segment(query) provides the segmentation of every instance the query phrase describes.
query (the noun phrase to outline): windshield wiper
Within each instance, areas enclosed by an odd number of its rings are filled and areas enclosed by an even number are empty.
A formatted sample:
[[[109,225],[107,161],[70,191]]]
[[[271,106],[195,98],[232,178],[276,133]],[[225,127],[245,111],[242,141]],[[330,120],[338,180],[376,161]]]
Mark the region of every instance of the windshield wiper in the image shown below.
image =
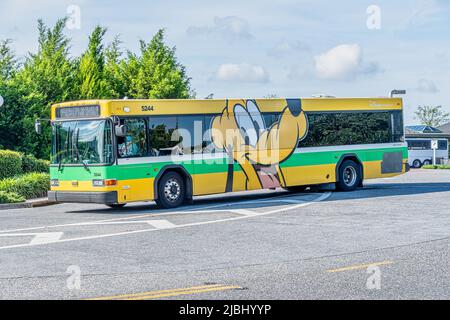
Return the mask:
[[[79,134],[80,130],[81,129],[77,128],[76,135],[75,143],[73,143],[73,146],[77,156],[78,160],[81,160],[81,162],[86,170],[89,172],[91,172],[90,171],[87,165],[82,158],[79,151],[78,146]]]

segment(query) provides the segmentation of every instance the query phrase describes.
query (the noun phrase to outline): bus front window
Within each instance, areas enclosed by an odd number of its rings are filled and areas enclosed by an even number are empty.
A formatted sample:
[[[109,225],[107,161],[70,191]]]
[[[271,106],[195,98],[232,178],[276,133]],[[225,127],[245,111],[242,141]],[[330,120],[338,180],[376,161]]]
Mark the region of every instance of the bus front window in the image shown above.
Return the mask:
[[[112,162],[113,158],[112,136],[111,123],[105,120],[79,120],[75,121],[53,122],[53,143],[52,164],[82,164],[86,165],[93,164],[108,164]]]

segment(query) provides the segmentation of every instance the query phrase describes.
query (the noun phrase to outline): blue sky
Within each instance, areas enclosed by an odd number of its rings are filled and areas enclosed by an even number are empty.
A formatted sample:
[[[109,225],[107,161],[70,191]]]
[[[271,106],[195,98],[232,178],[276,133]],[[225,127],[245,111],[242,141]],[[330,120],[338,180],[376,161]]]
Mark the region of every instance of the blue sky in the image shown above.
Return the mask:
[[[405,106],[406,124],[414,124],[413,112],[419,104],[443,105],[450,113],[450,0],[425,0],[371,1],[359,0],[337,1],[300,0],[270,1],[174,1],[133,1],[43,0],[39,1],[19,0],[1,0],[0,5],[0,39],[13,38],[15,51],[23,58],[29,51],[34,52],[37,44],[36,19],[41,18],[49,25],[67,14],[71,4],[79,7],[81,27],[67,30],[67,34],[72,40],[72,54],[79,54],[86,47],[88,35],[97,23],[108,28],[107,42],[120,33],[124,48],[137,52],[139,39],[149,40],[159,28],[166,28],[167,42],[177,47],[177,57],[185,66],[200,99],[213,92],[215,97],[262,97],[272,93],[282,97],[306,97],[316,94],[328,94],[341,97],[356,96],[385,96],[392,88],[406,89]],[[371,9],[374,4],[380,15]]]

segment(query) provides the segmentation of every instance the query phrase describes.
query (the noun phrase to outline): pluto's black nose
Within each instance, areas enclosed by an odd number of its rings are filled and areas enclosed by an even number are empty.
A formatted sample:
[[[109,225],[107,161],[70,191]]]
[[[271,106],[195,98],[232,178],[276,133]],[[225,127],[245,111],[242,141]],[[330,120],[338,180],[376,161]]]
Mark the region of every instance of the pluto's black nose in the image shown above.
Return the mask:
[[[290,111],[294,116],[298,116],[301,113],[302,109],[301,100],[299,99],[286,99],[287,101],[288,107]]]

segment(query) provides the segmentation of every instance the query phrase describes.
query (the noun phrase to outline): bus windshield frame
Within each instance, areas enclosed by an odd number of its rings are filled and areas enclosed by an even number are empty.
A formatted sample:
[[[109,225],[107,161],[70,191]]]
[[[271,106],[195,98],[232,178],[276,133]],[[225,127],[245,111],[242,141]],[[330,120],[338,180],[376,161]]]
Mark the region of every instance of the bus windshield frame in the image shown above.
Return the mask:
[[[52,122],[52,149],[51,166],[108,166],[114,164],[115,158],[115,142],[113,131],[113,121],[109,118],[86,118],[84,119],[72,119],[56,120]]]

